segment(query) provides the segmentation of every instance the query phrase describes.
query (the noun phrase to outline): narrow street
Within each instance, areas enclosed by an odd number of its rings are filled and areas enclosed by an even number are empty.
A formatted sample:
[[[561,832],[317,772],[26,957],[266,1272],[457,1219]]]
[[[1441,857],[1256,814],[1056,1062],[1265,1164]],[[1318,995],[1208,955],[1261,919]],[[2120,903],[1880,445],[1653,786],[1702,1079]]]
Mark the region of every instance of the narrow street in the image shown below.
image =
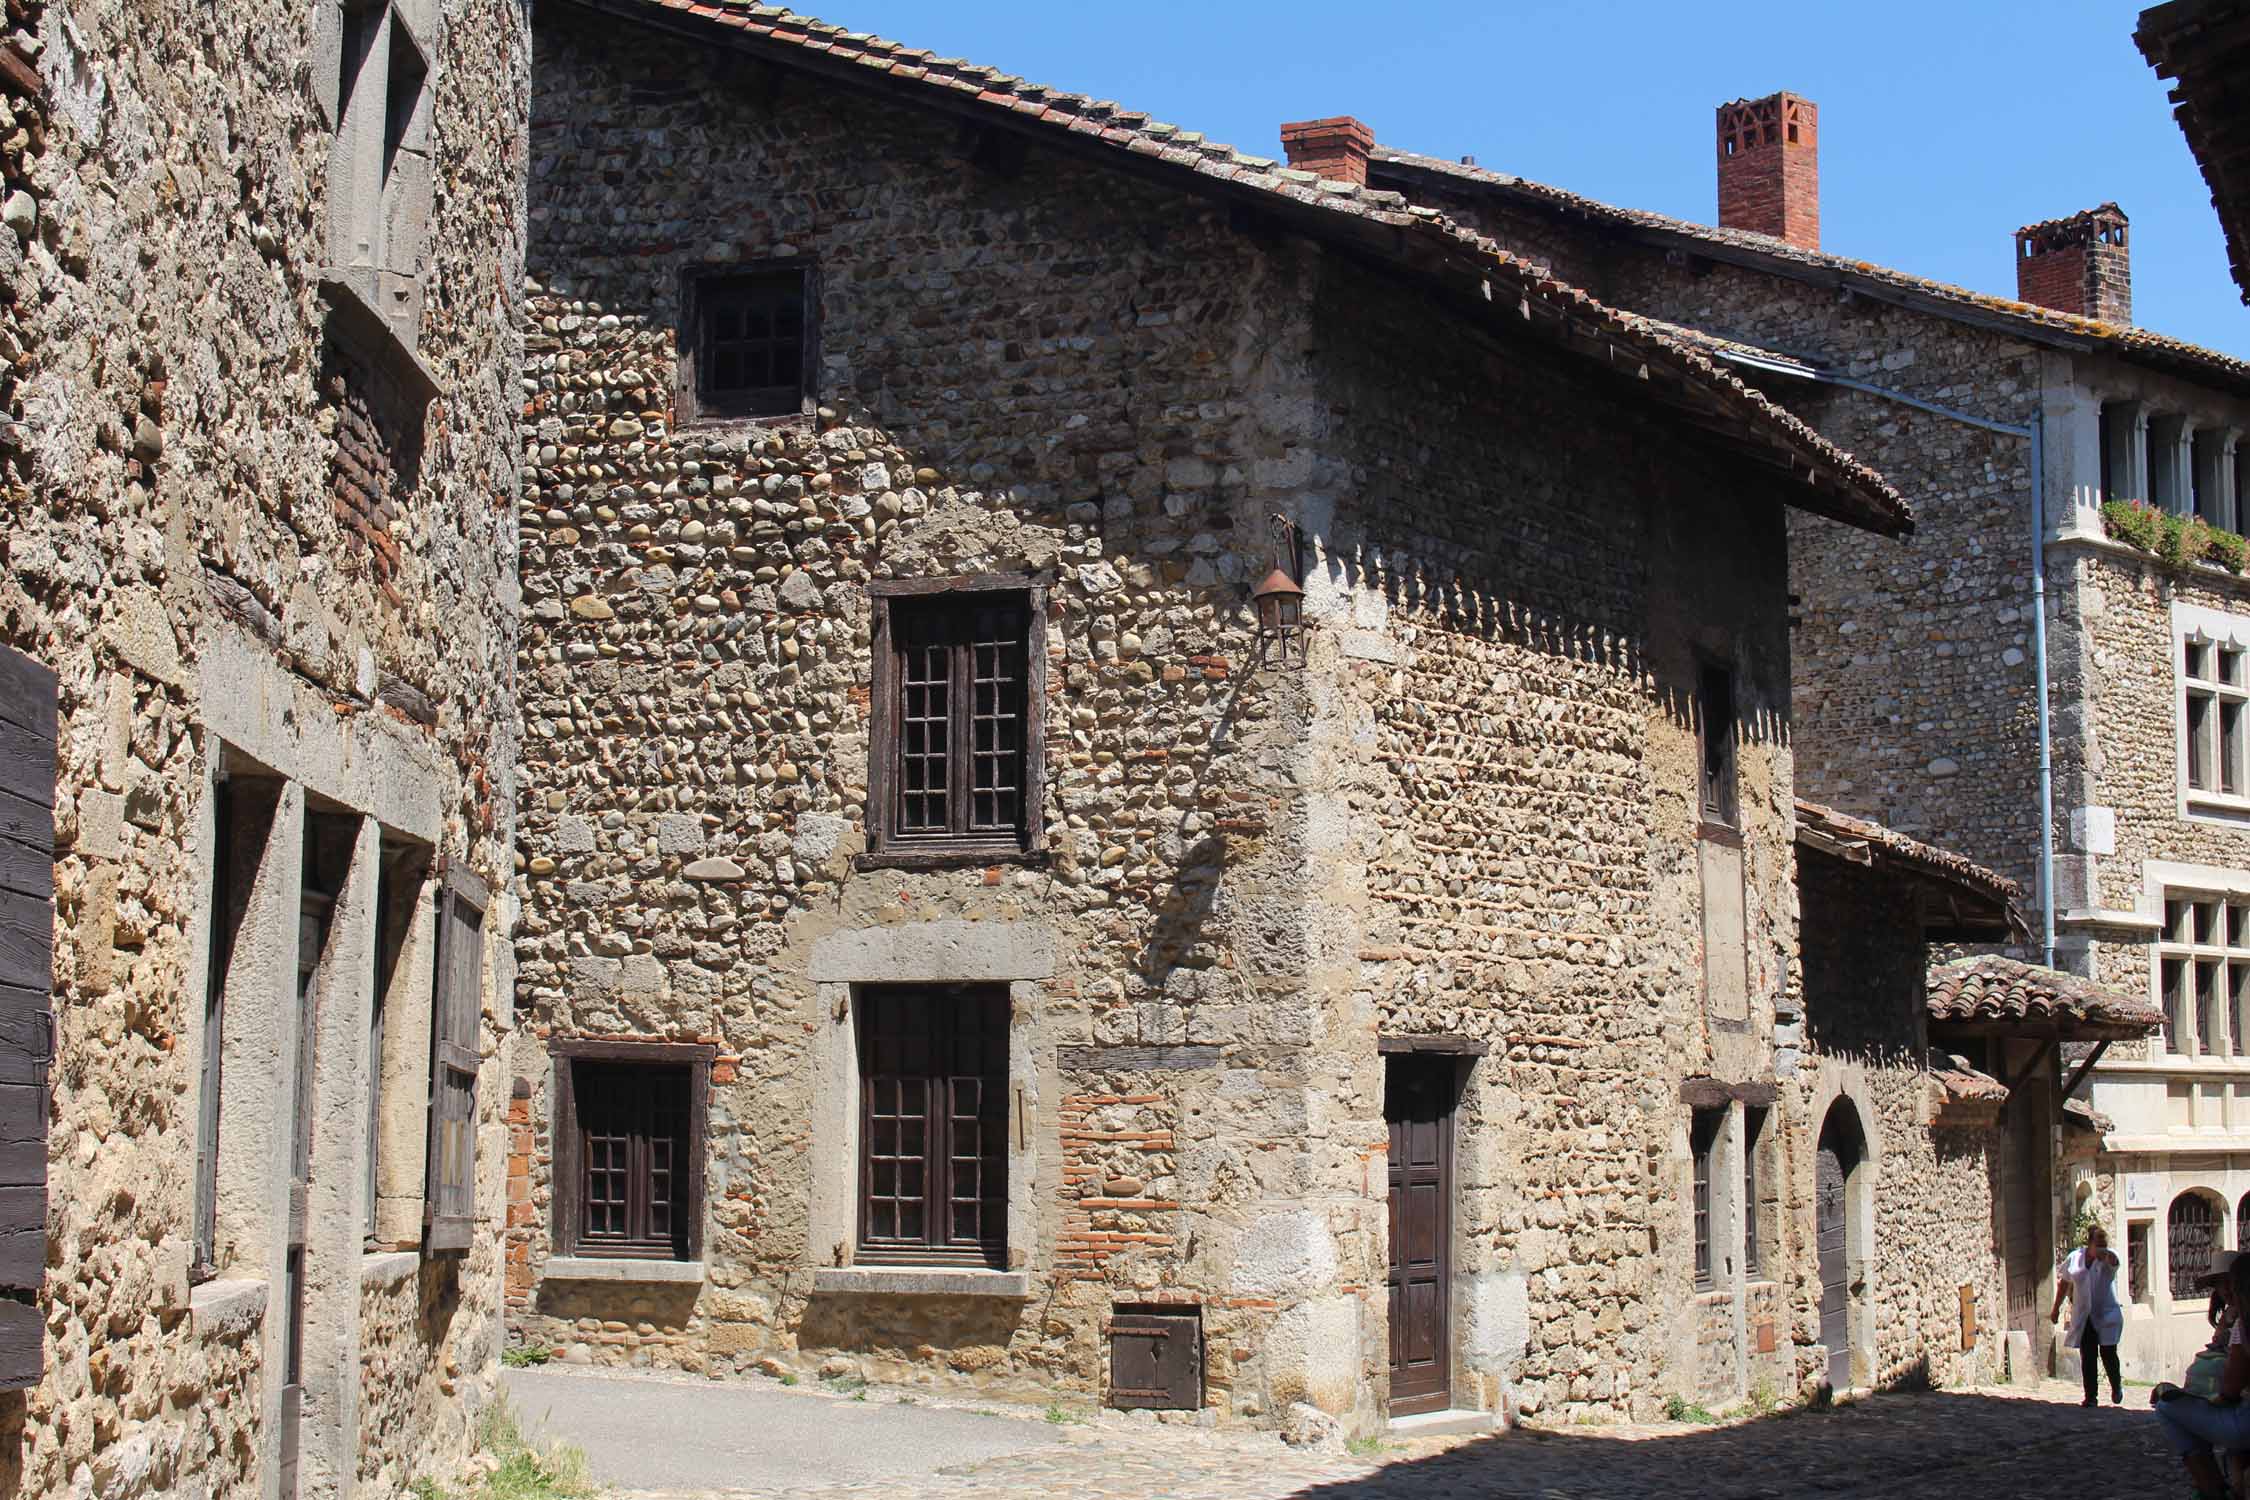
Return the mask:
[[[2124,1408],[2081,1409],[2074,1386],[1904,1393],[1870,1397],[1825,1413],[1798,1412],[1722,1427],[1681,1424],[1533,1429],[1503,1435],[1387,1442],[1367,1455],[1296,1452],[1268,1434],[1214,1433],[1114,1414],[1039,1409],[870,1387],[861,1394],[663,1375],[545,1370],[509,1372],[508,1390],[527,1431],[586,1449],[596,1478],[630,1500],[843,1500],[857,1496],[1032,1497],[1042,1500],[1445,1500],[1460,1497],[1688,1496],[1756,1500],[1812,1494],[1842,1497],[1974,1496],[1978,1500],[2046,1500],[2065,1494],[2120,1500],[2181,1494],[2179,1473],[2137,1388]]]

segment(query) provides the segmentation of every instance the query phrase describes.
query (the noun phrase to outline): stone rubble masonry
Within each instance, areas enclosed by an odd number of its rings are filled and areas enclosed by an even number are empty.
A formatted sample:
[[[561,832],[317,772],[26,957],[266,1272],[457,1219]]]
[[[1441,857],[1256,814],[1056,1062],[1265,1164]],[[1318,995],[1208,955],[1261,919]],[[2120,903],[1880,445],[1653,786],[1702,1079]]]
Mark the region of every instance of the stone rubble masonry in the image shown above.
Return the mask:
[[[2057,908],[2150,912],[2146,864],[2166,860],[2250,876],[2250,837],[2238,825],[2181,815],[2178,681],[2169,623],[2174,602],[2250,614],[2250,588],[2213,567],[2168,568],[2101,535],[2098,415],[2103,400],[2137,400],[2216,430],[2250,429],[2250,403],[2240,390],[2159,375],[2100,351],[2058,351],[1963,316],[1952,316],[1615,236],[1457,183],[1421,197],[1519,252],[1569,268],[1607,303],[1809,362],[1836,374],[2014,427],[2043,421]],[[1793,653],[1796,781],[1801,794],[1962,854],[2011,878],[2040,901],[2037,709],[2032,630],[2032,458],[2027,438],[1982,430],[1863,392],[1760,373],[1758,383],[1830,439],[1880,471],[1916,504],[1917,533],[1898,545],[1801,515],[1791,515],[1791,589],[1800,601]],[[2087,254],[2087,295],[2111,299],[2087,315],[2127,323],[2125,217],[2111,206],[2024,230],[2026,276],[2039,256]],[[2135,994],[2151,993],[2147,946],[2108,930],[2076,931],[2062,923],[2059,963]],[[2048,1244],[2063,1244],[2072,1206],[2061,1167]],[[2108,1054],[2127,1063],[2147,1056],[2147,1044],[2126,1043]],[[1974,1185],[1927,1179],[1928,1198]],[[2087,1131],[2064,1129],[2070,1150],[2085,1152]],[[1977,1264],[1964,1244],[1963,1280]],[[2091,834],[2114,823],[2114,843]]]
[[[1771,1079],[1774,1030],[1797,996],[1783,515],[1717,456],[1680,463],[1680,433],[1548,355],[1487,344],[1396,283],[1293,242],[1245,235],[1210,203],[1030,150],[1018,167],[979,166],[951,122],[779,73],[758,87],[671,42],[551,10],[540,17],[525,387],[522,913],[518,1003],[539,1036],[705,1040],[727,1058],[709,1097],[705,1280],[634,1284],[549,1276],[555,1185],[552,1066],[533,1067],[509,1127],[511,1335],[584,1362],[743,1370],[760,1362],[1099,1398],[1112,1305],[1169,1301],[1202,1309],[1212,1418],[1273,1424],[1300,1401],[1373,1431],[1387,1369],[1381,1032],[1477,1038],[1464,1095],[1456,1321],[1460,1399],[1494,1410],[1648,1414],[1692,1379],[1685,1078]],[[1041,573],[1050,688],[1043,857],[928,873],[865,867],[871,577]],[[1009,1261],[1031,1296],[939,1294],[836,1276],[851,1256],[851,985],[945,976],[1011,985],[1020,1151],[1011,1157]],[[760,423],[682,423],[673,405],[683,273],[781,257],[819,268],[818,414]],[[1723,1025],[1704,1020],[1693,684],[1703,656],[1731,662],[1744,695],[1742,812],[1751,1014]],[[1245,586],[1271,566],[1267,517],[1283,510],[1310,538],[1311,669],[1256,669]],[[993,933],[973,965],[949,971],[963,930]],[[1811,1366],[1805,1339],[1784,1338],[1783,1379]]]
[[[311,87],[318,7],[259,0],[146,8],[107,1],[41,8],[9,0],[4,45],[32,64],[43,98],[0,92],[0,639],[60,673],[54,985],[61,1054],[51,1073],[45,1382],[0,1401],[0,1491],[30,1495],[255,1497],[272,1481],[270,1286],[252,1266],[188,1287],[209,833],[204,797],[220,716],[286,711],[303,731],[392,747],[433,779],[444,849],[493,881],[492,933],[509,929],[508,856],[514,842],[516,493],[523,452],[517,403],[529,23],[517,0],[412,0],[432,65],[435,176],[420,349],[443,382],[412,463],[380,439],[388,398],[323,363],[327,135]],[[501,1272],[491,1232],[463,1261],[362,1278],[355,1230],[349,1256],[316,1268],[317,1319],[357,1329],[334,1347],[336,1380],[359,1379],[361,1493],[396,1493],[411,1477],[443,1477],[469,1445],[474,1413],[495,1388]],[[512,956],[496,941],[489,950],[479,1118],[480,1216],[498,1229]],[[348,1089],[321,1103],[322,1126],[353,1111]],[[223,684],[211,680],[219,660],[251,664]]]

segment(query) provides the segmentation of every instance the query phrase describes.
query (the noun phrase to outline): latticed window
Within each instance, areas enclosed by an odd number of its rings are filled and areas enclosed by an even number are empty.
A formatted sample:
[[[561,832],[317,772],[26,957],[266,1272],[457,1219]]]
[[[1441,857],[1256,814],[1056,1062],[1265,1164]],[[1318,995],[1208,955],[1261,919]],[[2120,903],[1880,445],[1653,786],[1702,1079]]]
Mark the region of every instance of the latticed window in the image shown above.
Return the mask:
[[[612,1043],[559,1039],[551,1045],[557,1057],[556,1249],[562,1255],[691,1260],[700,1258],[706,1097],[711,1047],[672,1044]]]
[[[1034,590],[927,585],[909,595],[900,584],[877,596],[879,636],[871,775],[875,813],[874,843],[878,854],[973,854],[1027,851],[1037,843],[1042,660]]]
[[[2150,1253],[2151,1221],[2139,1220],[2128,1224],[2126,1258],[2127,1264],[2129,1299],[2137,1304],[2149,1301],[2149,1280],[2148,1273]]]
[[[685,286],[686,315],[680,338],[682,408],[690,417],[712,419],[784,416],[806,411],[816,362],[814,282],[809,266],[786,264],[726,273],[693,272]]]
[[[1714,1285],[1711,1227],[1713,1157],[1724,1112],[1715,1110],[1698,1110],[1695,1115],[1691,1140],[1693,1163],[1693,1232],[1695,1283],[1698,1289],[1708,1289]]]
[[[2183,641],[2184,720],[2183,747],[2186,780],[2189,791],[2236,798],[2245,795],[2245,708],[2250,702],[2250,676],[2246,676],[2246,651],[2237,645],[2191,639]]]
[[[1008,995],[1004,987],[937,989],[880,987],[864,991],[861,1003],[862,1143],[861,1260],[1004,1265],[1008,1142]]]
[[[2181,1055],[2228,1055],[2250,1051],[2250,899],[2178,891],[2166,893],[2164,931],[2159,941],[2158,984],[2166,1050]]]
[[[1746,1108],[1744,1114],[1743,1165],[1744,1270],[1746,1277],[1755,1279],[1764,1273],[1763,1250],[1759,1231],[1761,1212],[1757,1166],[1766,1116],[1764,1109]]]
[[[2205,1295],[2200,1280],[2209,1268],[2212,1252],[2218,1241],[2219,1207],[2208,1197],[2190,1192],[2175,1199],[2167,1215],[2169,1282],[2171,1296],[2176,1300],[2199,1300]]]

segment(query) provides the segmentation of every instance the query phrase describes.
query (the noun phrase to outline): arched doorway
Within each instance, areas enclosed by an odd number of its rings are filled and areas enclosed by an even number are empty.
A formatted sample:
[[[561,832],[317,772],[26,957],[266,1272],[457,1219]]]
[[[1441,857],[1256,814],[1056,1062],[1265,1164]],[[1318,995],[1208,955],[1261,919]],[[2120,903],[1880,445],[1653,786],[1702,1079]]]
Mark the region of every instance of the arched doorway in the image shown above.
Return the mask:
[[[1841,1098],[1829,1109],[1819,1136],[1815,1160],[1816,1253],[1820,1288],[1820,1337],[1828,1352],[1827,1382],[1835,1390],[1848,1389],[1852,1382],[1852,1332],[1854,1321],[1854,1249],[1863,1237],[1854,1179],[1865,1157],[1865,1139],[1851,1102]]]

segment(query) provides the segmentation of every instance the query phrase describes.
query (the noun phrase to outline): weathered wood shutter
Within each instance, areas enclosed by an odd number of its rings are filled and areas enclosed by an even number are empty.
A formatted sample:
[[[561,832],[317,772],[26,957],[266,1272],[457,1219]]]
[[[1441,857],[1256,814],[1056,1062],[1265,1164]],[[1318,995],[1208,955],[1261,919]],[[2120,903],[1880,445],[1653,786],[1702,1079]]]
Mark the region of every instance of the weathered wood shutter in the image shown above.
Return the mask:
[[[474,1155],[485,914],[489,895],[481,879],[450,860],[440,877],[434,1005],[428,1167],[425,1194],[425,1250],[462,1252],[469,1247],[475,1214]]]
[[[45,1259],[45,1175],[48,1066],[52,1060],[53,799],[56,768],[56,679],[52,672],[19,653],[0,646],[0,1389],[22,1389],[39,1383],[42,1367],[42,1320],[37,1307]]]

